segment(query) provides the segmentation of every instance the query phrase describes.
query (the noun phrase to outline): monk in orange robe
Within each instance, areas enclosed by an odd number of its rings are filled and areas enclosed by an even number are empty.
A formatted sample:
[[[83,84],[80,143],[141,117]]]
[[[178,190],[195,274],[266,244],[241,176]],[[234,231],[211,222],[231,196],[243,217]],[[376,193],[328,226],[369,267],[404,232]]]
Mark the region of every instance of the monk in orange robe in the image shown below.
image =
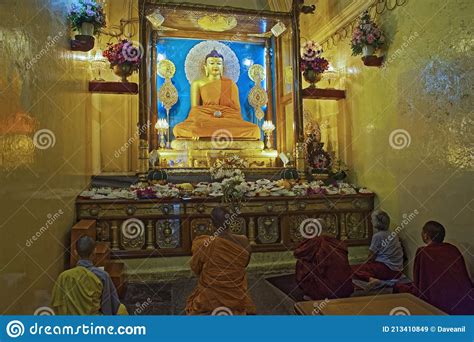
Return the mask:
[[[223,77],[223,56],[214,49],[206,58],[205,63],[206,77],[192,82],[191,87],[191,109],[187,119],[174,127],[173,132],[176,138],[218,138],[221,136],[228,140],[237,139],[243,139],[258,140],[261,136],[260,130],[258,126],[242,119],[238,88],[232,80]]]
[[[246,236],[233,234],[229,231],[229,227],[232,222],[233,218],[226,209],[218,207],[211,212],[212,223],[216,228],[216,232],[213,236],[205,235],[199,236],[193,241],[192,250],[191,269],[199,277],[197,286],[191,295],[187,298],[186,313],[190,315],[238,315],[255,314],[256,309],[248,293],[247,284],[246,268],[250,260],[250,245]]]
[[[458,248],[451,244],[443,242],[445,235],[445,228],[439,223],[435,221],[429,221],[424,226],[422,232],[422,239],[427,245],[418,249],[416,253],[414,264],[414,283],[409,285],[397,285],[394,292],[409,292],[415,295],[449,314],[456,315],[470,315],[474,314],[474,291],[473,284],[470,278],[462,255]]]
[[[321,235],[302,241],[298,247],[294,250],[294,255],[297,259],[296,268],[296,280],[299,286],[307,296],[314,300],[349,297],[354,291],[352,280],[352,271],[348,259],[348,251],[345,243],[331,236],[326,233],[326,225],[323,220],[319,220],[322,231]]]

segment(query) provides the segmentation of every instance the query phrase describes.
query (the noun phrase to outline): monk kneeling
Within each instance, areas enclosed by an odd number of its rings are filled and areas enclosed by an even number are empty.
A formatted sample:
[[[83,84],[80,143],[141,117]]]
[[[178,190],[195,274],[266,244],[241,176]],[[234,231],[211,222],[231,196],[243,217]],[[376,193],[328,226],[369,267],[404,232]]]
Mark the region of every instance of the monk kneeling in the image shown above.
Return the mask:
[[[398,285],[395,289],[396,292],[410,292],[447,313],[457,315],[470,315],[474,314],[474,291],[473,284],[470,278],[462,255],[458,248],[451,244],[443,242],[445,237],[445,228],[439,223],[435,221],[429,221],[424,226],[422,230],[422,238],[426,246],[418,249],[415,256],[413,276],[415,282],[411,285]]]
[[[80,259],[75,267],[60,274],[54,286],[52,296],[52,306],[56,314],[63,315],[123,315],[128,313],[124,305],[120,303],[116,289],[108,273],[101,269],[94,266],[92,262],[95,246],[95,241],[86,235],[76,241],[76,250]]]
[[[301,242],[294,252],[294,256],[298,259],[296,265],[296,280],[299,286],[307,296],[314,300],[349,297],[353,293],[352,274],[348,259],[348,251],[344,242],[328,235],[326,225],[323,220],[318,220],[322,231],[321,235]]]
[[[211,219],[218,235],[211,236],[207,235],[201,235],[194,239],[192,246],[191,270],[199,277],[197,286],[187,300],[186,311],[187,315],[223,315],[227,314],[238,315],[255,314],[256,309],[248,293],[247,284],[246,268],[250,260],[251,252],[249,241],[245,235],[235,235],[230,232],[229,227],[232,222],[232,217],[226,209],[218,207],[212,210]]]

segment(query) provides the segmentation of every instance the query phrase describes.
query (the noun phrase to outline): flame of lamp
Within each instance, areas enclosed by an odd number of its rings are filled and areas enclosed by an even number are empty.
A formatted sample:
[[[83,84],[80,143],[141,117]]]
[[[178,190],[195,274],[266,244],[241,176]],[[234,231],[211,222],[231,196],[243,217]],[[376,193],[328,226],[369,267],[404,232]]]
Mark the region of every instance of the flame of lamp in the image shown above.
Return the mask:
[[[262,125],[262,130],[264,131],[265,141],[265,147],[266,149],[270,149],[272,148],[272,144],[271,139],[272,133],[275,129],[275,128],[274,124],[270,121],[264,121]]]

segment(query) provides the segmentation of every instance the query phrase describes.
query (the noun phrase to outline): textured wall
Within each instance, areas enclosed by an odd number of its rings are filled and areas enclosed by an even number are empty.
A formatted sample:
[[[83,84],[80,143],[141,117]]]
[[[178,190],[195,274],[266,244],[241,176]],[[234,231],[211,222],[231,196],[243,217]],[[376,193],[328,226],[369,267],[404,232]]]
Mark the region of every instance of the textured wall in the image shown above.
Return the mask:
[[[37,137],[37,147],[34,152],[34,162],[26,167],[21,167],[16,170],[1,168],[0,183],[0,313],[32,314],[37,307],[47,305],[54,280],[63,269],[69,229],[74,220],[74,197],[89,181],[87,156],[89,155],[90,141],[87,127],[90,96],[87,91],[88,65],[84,60],[84,53],[74,53],[68,49],[69,30],[65,20],[66,1],[0,1],[0,40],[2,52],[0,62],[0,106],[2,125],[17,112],[27,112],[37,123],[36,132],[46,129],[41,137]],[[37,241],[30,240],[35,234]]]
[[[447,241],[456,244],[464,254],[470,270],[474,275],[474,235],[472,231],[472,205],[473,99],[472,95],[473,65],[472,14],[472,2],[468,0],[449,1],[435,0],[414,1],[408,0],[407,5],[382,15],[379,22],[388,36],[389,44],[386,54],[386,65],[382,68],[365,67],[359,57],[352,57],[348,39],[344,40],[324,53],[341,73],[338,85],[347,90],[347,99],[339,102],[319,102],[310,106],[312,118],[329,117],[330,122],[337,122],[338,139],[334,143],[352,168],[352,180],[373,190],[377,193],[380,206],[389,212],[393,221],[393,228],[403,223],[401,235],[409,260],[413,259],[416,248],[422,244],[420,233],[423,223],[431,219],[440,221],[447,229]],[[314,29],[305,26],[302,34],[309,37],[314,34]]]
[[[19,1],[0,1],[0,143],[2,148],[0,162],[0,313],[32,314],[36,308],[49,304],[49,299],[54,280],[64,268],[70,228],[75,220],[74,203],[75,197],[89,183],[91,173],[105,171],[133,171],[136,158],[136,137],[134,133],[137,120],[138,96],[92,94],[88,92],[88,81],[92,79],[90,61],[95,51],[88,53],[70,51],[69,42],[71,33],[66,20],[68,1],[50,0],[23,0]],[[27,113],[34,121],[36,126],[28,137],[22,136],[19,144],[5,143],[5,137],[19,137],[14,133],[21,125],[11,125],[16,113]],[[106,7],[110,27],[129,15],[129,0],[115,0]],[[102,74],[106,80],[119,80],[107,67]],[[132,34],[134,41],[139,28],[128,26],[125,31]],[[129,148],[123,153],[115,153],[133,137]],[[104,48],[108,38],[103,37],[98,43]],[[136,17],[137,10],[135,5],[130,14]],[[35,133],[43,133],[34,139]],[[135,74],[131,80],[138,80]]]

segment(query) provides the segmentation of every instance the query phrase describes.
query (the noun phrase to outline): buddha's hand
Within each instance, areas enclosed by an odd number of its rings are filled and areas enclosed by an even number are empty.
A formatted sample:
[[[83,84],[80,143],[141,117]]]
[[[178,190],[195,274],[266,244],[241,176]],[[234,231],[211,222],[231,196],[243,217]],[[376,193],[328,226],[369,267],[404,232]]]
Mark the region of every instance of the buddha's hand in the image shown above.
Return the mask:
[[[214,113],[214,117],[219,118],[223,117],[222,116],[222,112],[220,111],[215,111]]]

